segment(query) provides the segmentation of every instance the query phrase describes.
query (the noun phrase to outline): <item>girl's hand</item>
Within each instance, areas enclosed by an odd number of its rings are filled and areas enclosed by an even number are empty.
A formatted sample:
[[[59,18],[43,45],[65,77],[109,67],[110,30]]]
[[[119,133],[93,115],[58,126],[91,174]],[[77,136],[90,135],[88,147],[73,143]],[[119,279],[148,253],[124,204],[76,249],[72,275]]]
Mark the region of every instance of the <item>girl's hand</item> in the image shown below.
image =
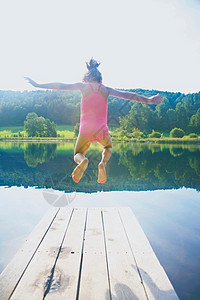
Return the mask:
[[[159,95],[159,92],[157,95],[150,97],[149,96],[149,100],[148,103],[151,104],[156,104],[157,105],[162,103],[163,101],[163,97]]]
[[[30,78],[28,77],[24,77],[28,82],[29,83],[35,87],[38,87],[40,85],[34,81]]]

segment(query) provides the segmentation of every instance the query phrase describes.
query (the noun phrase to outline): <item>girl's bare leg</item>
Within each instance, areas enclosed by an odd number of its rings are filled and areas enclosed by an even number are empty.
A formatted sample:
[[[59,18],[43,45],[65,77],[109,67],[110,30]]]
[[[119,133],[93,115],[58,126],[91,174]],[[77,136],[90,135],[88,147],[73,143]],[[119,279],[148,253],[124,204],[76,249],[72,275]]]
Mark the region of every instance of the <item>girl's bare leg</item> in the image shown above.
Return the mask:
[[[112,140],[110,134],[108,134],[104,139],[99,142],[99,144],[101,144],[104,149],[102,153],[102,157],[101,161],[98,166],[98,183],[102,183],[106,182],[107,179],[106,172],[105,168],[107,163],[109,160],[112,154]]]
[[[75,182],[78,183],[82,177],[86,169],[88,164],[88,160],[85,156],[86,152],[88,149],[91,143],[81,135],[79,134],[77,139],[74,151],[74,160],[78,165],[74,170],[72,174],[72,177]]]

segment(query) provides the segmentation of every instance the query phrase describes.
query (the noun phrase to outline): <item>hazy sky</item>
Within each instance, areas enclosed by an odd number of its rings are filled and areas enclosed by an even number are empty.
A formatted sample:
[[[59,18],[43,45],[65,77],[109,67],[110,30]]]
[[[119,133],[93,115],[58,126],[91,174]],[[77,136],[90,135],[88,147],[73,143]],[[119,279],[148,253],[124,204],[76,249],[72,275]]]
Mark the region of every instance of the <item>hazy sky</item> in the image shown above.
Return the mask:
[[[41,83],[50,82],[60,82],[71,83],[81,81],[83,75],[86,70],[85,63],[92,56],[102,62],[99,70],[103,73],[103,84],[117,88],[138,88],[155,89],[167,91],[196,92],[200,91],[200,0],[103,0],[99,1],[87,0],[0,0],[0,90],[30,90],[35,89],[24,80],[23,76],[28,76]]]

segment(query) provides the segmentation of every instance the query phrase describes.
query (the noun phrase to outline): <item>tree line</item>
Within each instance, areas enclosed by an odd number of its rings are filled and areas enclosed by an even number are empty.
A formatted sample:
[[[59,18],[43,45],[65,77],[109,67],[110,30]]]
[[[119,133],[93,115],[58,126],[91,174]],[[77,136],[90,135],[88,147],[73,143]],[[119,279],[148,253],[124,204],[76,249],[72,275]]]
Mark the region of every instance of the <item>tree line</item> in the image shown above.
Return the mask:
[[[169,132],[176,127],[183,129],[187,133],[193,132],[200,133],[200,93],[185,94],[181,93],[166,92],[154,90],[130,89],[129,91],[148,96],[152,96],[159,92],[164,98],[163,103],[157,106],[144,104],[125,100],[114,97],[109,97],[108,106],[108,125],[121,127],[129,132],[134,128],[138,128],[143,132],[149,133],[153,130],[161,132]],[[80,116],[80,108],[81,94],[77,91],[64,91],[39,90],[35,91],[26,91],[22,92],[16,91],[0,91],[0,126],[23,126],[26,119],[27,114],[33,112],[42,117],[47,118],[57,124],[74,125],[79,122]]]

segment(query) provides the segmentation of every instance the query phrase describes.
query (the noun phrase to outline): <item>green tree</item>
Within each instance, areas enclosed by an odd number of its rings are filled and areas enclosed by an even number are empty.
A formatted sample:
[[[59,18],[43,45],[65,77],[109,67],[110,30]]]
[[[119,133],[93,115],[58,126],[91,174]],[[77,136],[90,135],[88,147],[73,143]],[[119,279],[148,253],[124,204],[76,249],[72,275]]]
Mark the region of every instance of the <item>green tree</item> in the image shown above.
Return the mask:
[[[177,119],[176,126],[183,129],[184,130],[186,130],[188,125],[188,119],[186,111],[184,105],[182,103],[178,103],[176,106],[176,115]]]
[[[44,127],[45,125],[44,131],[44,135],[47,137],[55,137],[57,136],[56,127],[55,123],[54,122],[50,122],[50,120],[49,119],[45,119],[44,123],[45,121]]]
[[[200,108],[199,108],[196,114],[193,115],[190,120],[189,127],[191,130],[192,131],[195,133],[200,133]]]
[[[167,114],[169,123],[168,124],[168,130],[170,130],[176,127],[176,110],[170,108],[169,110],[168,108]]]
[[[189,136],[191,138],[198,138],[198,135],[195,133],[190,133]]]
[[[142,131],[147,132],[148,132],[152,125],[153,116],[153,112],[148,105],[147,105],[140,103],[134,103],[131,108],[130,111],[125,117],[121,118],[120,119],[120,126],[122,130],[125,130],[130,133],[132,132],[134,128],[137,128]]]
[[[32,112],[34,113],[29,113],[26,117],[26,121],[24,121],[24,129],[26,132],[28,136],[29,137],[33,136],[37,136],[37,117],[38,117],[36,113]]]
[[[182,129],[178,128],[175,128],[171,130],[170,133],[170,137],[177,138],[182,138],[185,134],[185,133]]]
[[[169,121],[167,112],[170,107],[169,102],[166,98],[161,104],[156,106],[155,114],[156,116],[154,127],[150,129],[155,129],[160,131],[164,131],[164,132],[169,130]]]
[[[79,133],[79,131],[80,123],[77,123],[74,127],[74,135],[77,137]]]
[[[56,127],[53,121],[52,124],[49,119],[45,119],[44,117],[38,117],[38,115],[36,113],[32,112],[33,113],[29,113],[26,117],[26,121],[24,121],[24,129],[29,137],[55,137],[57,136]]]
[[[132,132],[132,137],[137,138],[141,138],[143,136],[143,132],[141,132],[138,128],[134,128]]]
[[[161,133],[159,132],[154,131],[153,129],[151,134],[149,134],[150,139],[151,138],[161,138]]]

